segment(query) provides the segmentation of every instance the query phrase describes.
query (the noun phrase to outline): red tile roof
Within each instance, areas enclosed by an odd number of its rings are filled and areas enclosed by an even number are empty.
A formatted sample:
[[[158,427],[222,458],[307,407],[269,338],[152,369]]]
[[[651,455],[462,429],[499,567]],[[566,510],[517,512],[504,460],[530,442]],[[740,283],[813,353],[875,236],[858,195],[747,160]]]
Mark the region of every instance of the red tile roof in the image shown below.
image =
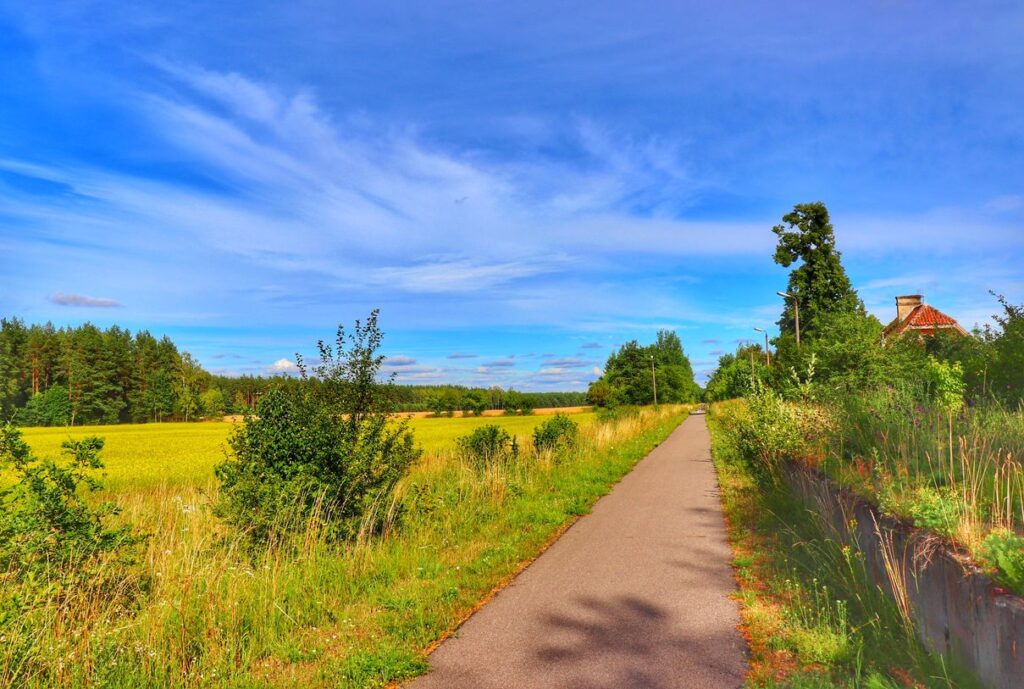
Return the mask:
[[[967,332],[955,319],[927,304],[920,304],[913,309],[902,322],[897,319],[893,321],[885,328],[884,335],[892,333],[901,334],[907,330],[929,331],[933,332],[940,329],[952,329],[966,336]]]

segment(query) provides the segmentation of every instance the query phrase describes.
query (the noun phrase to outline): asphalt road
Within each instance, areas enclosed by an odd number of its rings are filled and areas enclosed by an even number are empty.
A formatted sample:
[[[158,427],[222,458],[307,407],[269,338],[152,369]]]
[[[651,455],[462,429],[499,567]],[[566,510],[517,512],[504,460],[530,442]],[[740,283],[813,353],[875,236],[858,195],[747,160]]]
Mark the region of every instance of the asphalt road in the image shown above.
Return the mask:
[[[745,647],[738,630],[738,605],[728,597],[735,588],[704,416],[691,416],[551,547],[431,655],[431,672],[407,685],[413,689],[731,689],[741,687],[746,668]]]

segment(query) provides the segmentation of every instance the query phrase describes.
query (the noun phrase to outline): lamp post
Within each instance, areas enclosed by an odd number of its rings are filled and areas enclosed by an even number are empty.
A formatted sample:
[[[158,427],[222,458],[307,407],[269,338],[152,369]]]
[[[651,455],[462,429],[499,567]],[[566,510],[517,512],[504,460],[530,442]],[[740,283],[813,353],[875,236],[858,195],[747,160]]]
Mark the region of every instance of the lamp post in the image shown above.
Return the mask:
[[[795,311],[795,322],[796,344],[799,349],[800,346],[800,331],[799,308],[798,298],[795,295],[780,291],[777,291],[777,294],[785,299],[792,299]]]
[[[651,354],[650,358],[652,370],[652,379],[653,391],[654,405],[657,406],[657,390],[656,377],[654,356]]]
[[[763,329],[758,327],[754,327],[755,332],[760,332],[764,334],[765,342],[766,365],[769,366],[771,365],[770,354],[768,340],[768,335],[767,331]]]

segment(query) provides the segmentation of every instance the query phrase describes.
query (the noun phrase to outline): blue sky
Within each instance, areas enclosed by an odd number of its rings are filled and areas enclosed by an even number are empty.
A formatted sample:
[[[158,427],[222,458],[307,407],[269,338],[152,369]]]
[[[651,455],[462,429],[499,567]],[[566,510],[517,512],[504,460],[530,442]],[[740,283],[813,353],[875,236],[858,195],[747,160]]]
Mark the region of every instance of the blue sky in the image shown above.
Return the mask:
[[[380,306],[390,363],[401,381],[512,385],[520,389],[580,389],[595,377],[612,347],[634,337],[649,342],[658,328],[676,329],[702,378],[720,354],[776,320],[787,273],[772,263],[772,226],[794,203],[822,199],[830,206],[845,264],[868,307],[885,321],[893,316],[895,294],[917,292],[970,327],[995,311],[989,288],[1024,302],[1024,5],[1018,2],[790,2],[784,3],[428,2],[0,2],[0,313],[34,322],[118,324],[168,334],[213,372],[276,372],[335,328]]]

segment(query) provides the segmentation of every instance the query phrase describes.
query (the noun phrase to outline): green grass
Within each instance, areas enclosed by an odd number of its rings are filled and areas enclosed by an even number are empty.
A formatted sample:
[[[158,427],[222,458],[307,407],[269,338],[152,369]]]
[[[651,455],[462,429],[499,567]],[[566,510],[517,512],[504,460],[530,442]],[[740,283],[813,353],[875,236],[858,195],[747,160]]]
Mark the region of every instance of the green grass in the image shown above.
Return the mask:
[[[265,687],[348,688],[382,687],[426,670],[426,649],[465,617],[494,587],[523,567],[569,520],[581,514],[678,425],[688,409],[663,407],[605,423],[587,422],[576,450],[564,456],[536,455],[527,443],[518,461],[479,472],[446,449],[427,453],[397,488],[393,506],[401,517],[383,536],[358,543],[326,543],[310,531],[288,545],[248,556],[239,546],[243,542],[211,513],[217,485],[167,484],[127,486],[113,494],[123,510],[121,517],[150,533],[135,576],[142,584],[132,605],[113,607],[107,594],[45,604],[11,621],[0,633],[25,642],[21,646],[0,645],[0,687],[63,688]],[[423,444],[463,433],[493,419],[416,420]],[[499,418],[520,434],[544,418]],[[214,433],[205,426],[191,426],[183,431]],[[0,589],[0,611],[6,592]]]
[[[740,591],[744,632],[751,648],[751,669],[747,687],[865,689],[894,689],[905,685],[934,689],[965,688],[977,686],[967,674],[955,670],[948,660],[929,652],[919,643],[889,595],[871,582],[862,552],[839,541],[835,534],[824,532],[818,520],[780,484],[766,480],[753,470],[759,460],[743,456],[732,429],[744,419],[743,403],[718,403],[707,414],[713,443],[713,457],[718,473]]]
[[[1024,469],[1019,458],[1024,457],[1024,413],[1019,409],[1008,409],[988,400],[950,415],[937,405],[918,403],[911,395],[891,390],[878,390],[838,401],[828,407],[836,428],[829,436],[820,468],[834,480],[860,493],[888,514],[899,517],[963,545],[999,582],[1024,595],[1024,553],[1019,535],[1024,525]]]
[[[163,423],[23,429],[24,438],[38,456],[58,456],[63,440],[94,435],[104,438],[105,444],[102,456],[105,466],[105,487],[113,492],[162,486],[206,486],[213,478],[213,467],[223,460],[227,438],[233,426],[231,422],[206,422],[202,423]],[[452,446],[456,438],[486,424],[498,424],[520,439],[520,443],[528,442],[535,426],[551,417],[538,415],[519,417],[416,418],[409,421],[424,452],[433,452]],[[582,426],[594,423],[595,416],[593,412],[573,413],[572,418]]]

